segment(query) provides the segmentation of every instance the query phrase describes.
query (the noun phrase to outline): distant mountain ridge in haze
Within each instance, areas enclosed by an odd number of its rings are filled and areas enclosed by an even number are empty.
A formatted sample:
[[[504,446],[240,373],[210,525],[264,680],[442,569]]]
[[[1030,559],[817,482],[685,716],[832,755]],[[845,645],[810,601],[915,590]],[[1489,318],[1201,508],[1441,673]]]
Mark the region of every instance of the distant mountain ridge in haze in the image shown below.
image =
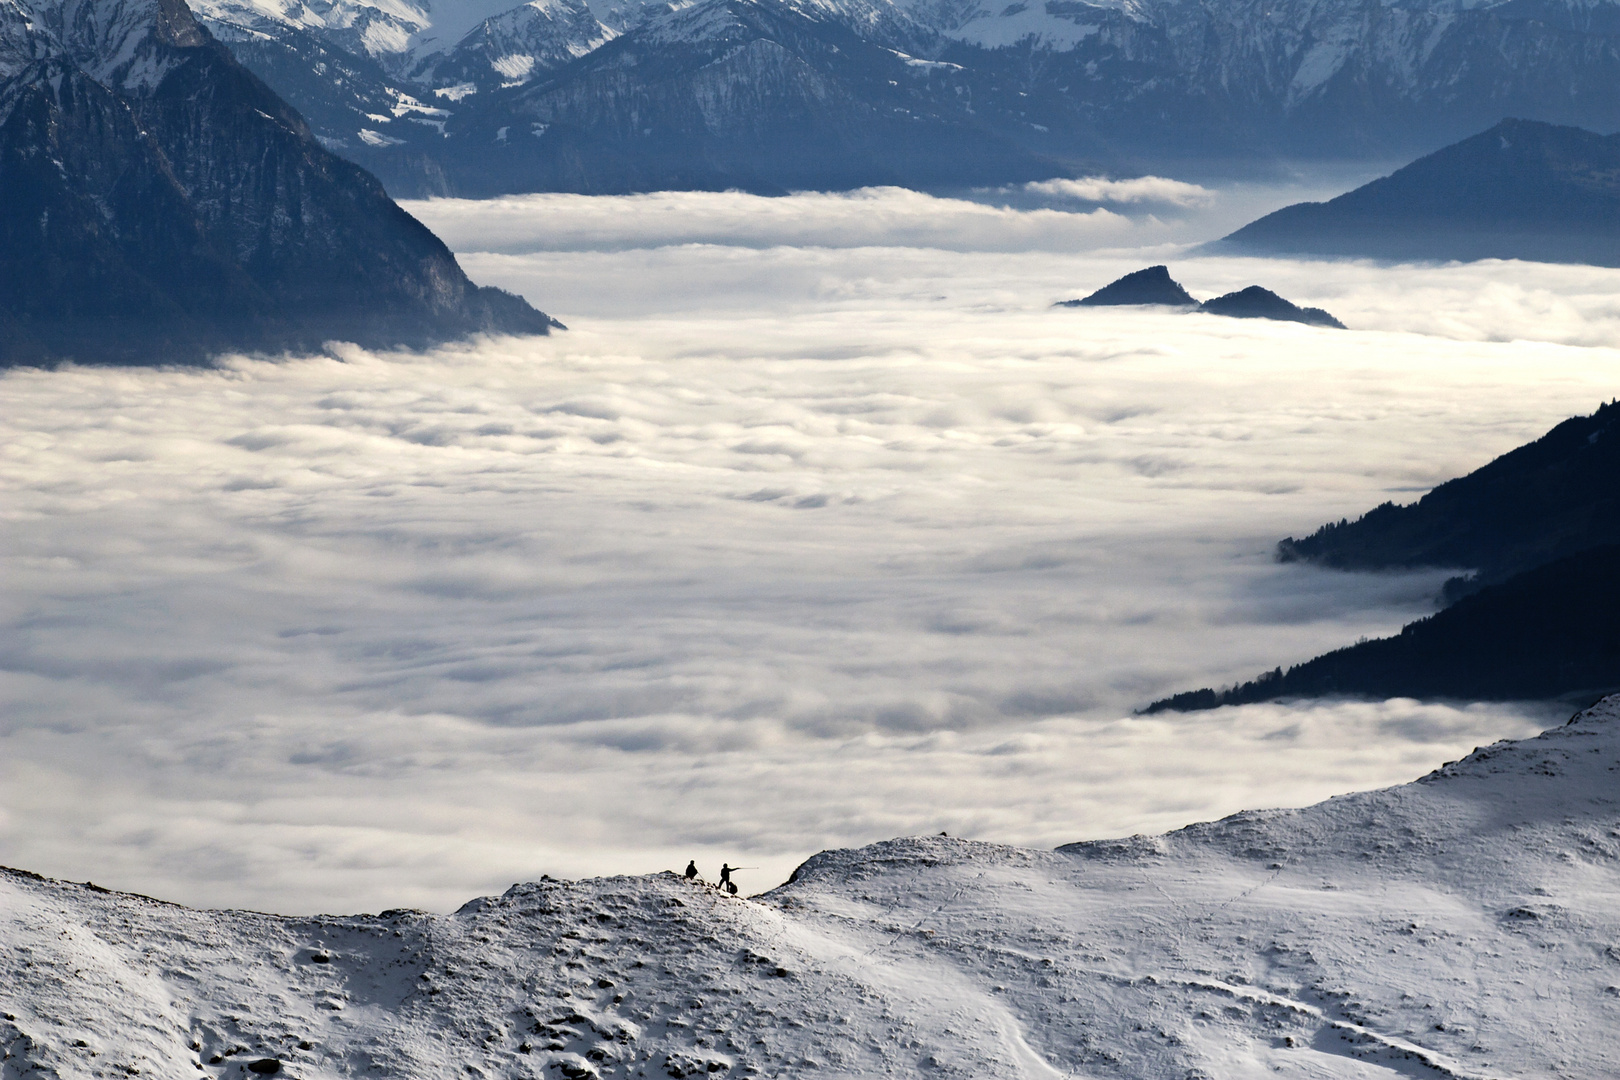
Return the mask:
[[[1265,216],[1227,236],[1219,246],[1266,253],[1437,260],[1498,258],[1620,266],[1620,135],[1603,136],[1577,128],[1523,120],[1506,120],[1486,131],[1420,159],[1386,177],[1324,203],[1298,203]]]
[[[761,192],[883,183],[946,189],[1100,171],[1123,175],[1208,167],[1250,172],[1278,159],[1406,156],[1462,137],[1512,115],[1608,130],[1620,126],[1620,3],[1568,0],[1503,0],[1461,7],[1446,0],[1409,3],[1295,0],[1208,5],[1192,0],[1048,0],[1014,4],[917,0],[540,0],[510,7],[501,0],[357,0],[338,6],[253,0],[197,0],[203,22],[311,120],[327,145],[378,172],[400,196],[542,190],[629,191],[653,187],[747,187]]]
[[[200,362],[218,351],[309,348],[333,337],[374,346],[423,344],[480,331],[545,333],[554,322],[513,295],[472,285],[439,239],[393,203],[373,177],[320,147],[301,118],[209,36],[180,0],[30,0],[0,16],[0,364],[83,362]]]
[[[886,185],[923,187],[1031,181],[1055,175],[1062,165],[966,114],[949,80],[950,66],[925,64],[794,5],[752,0],[701,0],[618,36],[558,71],[459,105],[480,105],[453,114],[436,146],[435,167],[452,192],[477,197],[535,188],[603,192],[735,188],[764,193]],[[372,155],[401,163],[387,170],[395,176],[421,148],[417,138],[398,147],[377,149]]]

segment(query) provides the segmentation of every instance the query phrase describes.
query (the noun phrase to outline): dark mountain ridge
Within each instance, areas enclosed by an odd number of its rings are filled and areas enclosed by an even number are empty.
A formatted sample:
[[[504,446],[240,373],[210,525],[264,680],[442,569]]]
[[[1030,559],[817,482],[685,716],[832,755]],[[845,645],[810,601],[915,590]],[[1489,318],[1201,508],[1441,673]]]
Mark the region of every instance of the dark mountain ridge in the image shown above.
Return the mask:
[[[1356,520],[1328,524],[1303,539],[1286,538],[1277,545],[1280,561],[1310,561],[1345,571],[1474,566],[1476,573],[1448,581],[1442,595],[1452,606],[1404,628],[1399,636],[1357,644],[1220,691],[1206,688],[1155,701],[1147,711],[1203,709],[1291,697],[1313,697],[1331,694],[1509,700],[1585,695],[1620,687],[1620,402],[1610,402],[1591,415],[1565,420],[1543,436],[1460,478],[1441,484],[1412,505],[1385,503]]]
[[[1206,689],[1178,694],[1152,703],[1143,712],[1189,711],[1283,699],[1331,696],[1443,698],[1466,700],[1528,700],[1601,695],[1620,687],[1620,545],[1608,545],[1555,561],[1486,588],[1429,617],[1405,626],[1397,636],[1358,643],[1284,670],[1280,668],[1227,690]]]
[[[869,40],[812,7],[753,0],[706,0],[665,14],[550,72],[520,85],[478,94],[478,108],[453,111],[441,137],[391,128],[402,144],[363,152],[388,177],[403,178],[404,190],[430,191],[441,183],[446,193],[475,198],[528,189],[618,193],[666,189],[738,189],[764,194],[893,184],[927,189],[1036,180],[1067,172],[1067,164],[1021,144],[963,107],[958,67],[924,62]]]
[[[1252,286],[1216,297],[1201,304],[1169,275],[1167,266],[1157,265],[1127,274],[1081,299],[1057,302],[1056,307],[1130,306],[1160,306],[1236,318],[1256,318],[1344,329],[1344,325],[1323,309],[1301,307],[1260,286]]]
[[[1278,544],[1279,559],[1309,561],[1346,571],[1447,567],[1474,569],[1476,583],[1495,583],[1530,568],[1588,548],[1620,542],[1620,403],[1610,402],[1588,416],[1566,419],[1538,440],[1507,453],[1471,473],[1438,486],[1410,505],[1385,503],[1355,520],[1327,524],[1303,539],[1287,538]],[[1472,586],[1460,580],[1450,586],[1453,597]]]
[[[1237,318],[1259,318],[1277,321],[1287,321],[1345,330],[1344,324],[1321,308],[1299,306],[1271,291],[1259,286],[1251,286],[1244,289],[1213,298],[1200,305],[1198,310],[1205,313]]]
[[[1081,299],[1060,302],[1058,306],[1129,306],[1144,305],[1182,307],[1195,307],[1198,302],[1178,283],[1171,278],[1167,266],[1157,265],[1127,274]]]
[[[335,337],[374,347],[423,344],[477,332],[546,333],[554,322],[513,295],[472,285],[440,240],[391,201],[374,177],[323,149],[300,117],[199,27],[181,0],[105,0],[64,12],[54,7],[37,14],[20,41],[39,56],[14,68],[0,84],[0,364],[200,362],[224,350],[271,351],[314,348]]]
[[[1267,215],[1223,238],[1219,246],[1262,252],[1430,260],[1505,258],[1620,266],[1620,135],[1604,136],[1573,127],[1510,119],[1328,202],[1295,204]]]

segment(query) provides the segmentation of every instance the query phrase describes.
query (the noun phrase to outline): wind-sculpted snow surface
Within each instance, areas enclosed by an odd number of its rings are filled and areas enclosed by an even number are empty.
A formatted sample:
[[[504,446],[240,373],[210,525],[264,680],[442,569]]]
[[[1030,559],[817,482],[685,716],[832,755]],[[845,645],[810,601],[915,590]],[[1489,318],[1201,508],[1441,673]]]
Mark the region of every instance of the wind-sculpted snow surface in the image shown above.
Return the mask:
[[[729,897],[670,875],[522,884],[443,916],[398,910],[375,916],[290,919],[244,912],[205,912],[10,871],[0,876],[0,1032],[5,1076],[244,1076],[272,1068],[297,1077],[897,1076],[1298,1077],[1592,1077],[1620,1070],[1613,1032],[1620,1009],[1620,699],[1612,698],[1536,739],[1492,745],[1404,787],[1338,798],[1300,811],[1251,812],[1170,834],[1036,851],[925,836],[814,856],[783,887],[751,900]]]

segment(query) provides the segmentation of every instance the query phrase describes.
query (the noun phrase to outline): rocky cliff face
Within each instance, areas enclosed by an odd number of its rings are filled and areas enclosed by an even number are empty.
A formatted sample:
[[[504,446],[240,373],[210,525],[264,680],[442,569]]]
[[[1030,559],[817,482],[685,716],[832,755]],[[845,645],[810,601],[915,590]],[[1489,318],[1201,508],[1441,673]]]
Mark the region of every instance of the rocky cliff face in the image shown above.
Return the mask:
[[[480,331],[545,332],[552,322],[516,297],[471,285],[441,241],[392,203],[373,176],[322,149],[300,117],[199,27],[181,0],[49,0],[29,6],[12,5],[0,27],[0,317],[0,363],[57,361],[196,362],[221,349],[275,350],[316,346],[333,337],[379,346],[420,343]]]

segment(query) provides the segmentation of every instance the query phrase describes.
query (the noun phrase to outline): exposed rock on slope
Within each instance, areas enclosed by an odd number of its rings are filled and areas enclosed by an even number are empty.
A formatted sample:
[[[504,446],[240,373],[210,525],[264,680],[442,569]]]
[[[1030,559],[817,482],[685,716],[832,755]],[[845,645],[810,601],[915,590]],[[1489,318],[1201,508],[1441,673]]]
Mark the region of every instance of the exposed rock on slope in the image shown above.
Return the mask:
[[[1158,265],[1127,274],[1082,299],[1062,302],[1059,306],[1123,306],[1132,305],[1195,306],[1198,302],[1170,277],[1167,266]]]
[[[397,911],[375,916],[300,918],[195,910],[13,872],[0,873],[0,1038],[7,1074],[240,1076],[242,1063],[273,1056],[297,1076],[838,1076],[1051,1077],[1231,1076],[1356,1077],[1414,1072],[1441,1077],[1591,1077],[1620,1071],[1612,1029],[1620,971],[1620,811],[1613,790],[1620,759],[1620,710],[1612,700],[1535,739],[1494,745],[1406,786],[1334,799],[1303,810],[1253,812],[1166,835],[1031,851],[929,836],[825,853],[806,862],[788,885],[751,901],[726,897],[669,875],[521,885],[443,916]]]
[[[321,148],[300,118],[196,24],[181,0],[40,0],[0,26],[0,363],[41,363],[70,358],[98,362],[198,362],[223,349],[274,350],[315,346],[332,337],[373,345],[418,344],[479,331],[546,332],[552,321],[515,296],[470,284],[443,243],[391,201],[374,178]]]
[[[1242,290],[1219,296],[1201,304],[1198,310],[1205,313],[1238,318],[1260,318],[1278,321],[1288,321],[1344,329],[1343,324],[1323,309],[1311,307],[1301,307],[1260,286],[1251,286]]]
[[[1510,258],[1620,266],[1620,135],[1601,136],[1578,128],[1508,119],[1488,130],[1420,159],[1390,175],[1324,203],[1298,203],[1263,217],[1225,238],[1222,245],[1266,252],[1364,256],[1392,259],[1453,259]]]
[[[522,83],[590,53],[626,28],[606,26],[583,0],[535,0],[481,22],[451,49],[427,54],[415,64],[411,81],[435,87],[456,87],[450,97],[453,102],[464,100],[469,94],[487,93]]]

